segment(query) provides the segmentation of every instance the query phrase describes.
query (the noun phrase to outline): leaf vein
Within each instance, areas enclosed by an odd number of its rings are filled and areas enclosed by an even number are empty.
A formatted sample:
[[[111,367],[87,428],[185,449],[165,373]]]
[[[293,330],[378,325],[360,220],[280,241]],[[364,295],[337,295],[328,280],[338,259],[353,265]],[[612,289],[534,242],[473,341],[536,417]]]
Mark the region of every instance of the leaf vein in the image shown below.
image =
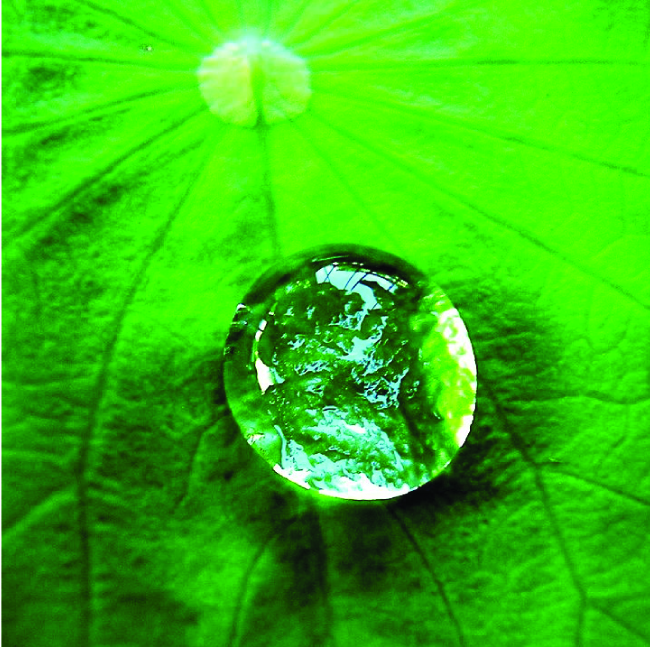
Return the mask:
[[[115,18],[124,24],[134,28],[153,38],[166,43],[177,49],[183,49],[179,44],[159,33],[152,31],[117,11],[114,10],[95,3],[90,0],[74,0],[79,4],[84,5],[102,14]]]
[[[527,465],[532,469],[534,482],[540,498],[544,512],[548,520],[551,532],[558,546],[570,578],[579,598],[578,609],[578,617],[575,636],[576,647],[582,647],[584,638],[584,621],[588,599],[586,590],[580,579],[575,565],[571,557],[563,535],[560,530],[559,526],[546,486],[543,481],[540,469],[532,459],[523,440],[510,426],[505,412],[499,403],[488,379],[483,375],[483,386],[492,401],[496,415],[501,422],[502,427],[509,438],[513,446]]]
[[[271,233],[271,241],[274,255],[277,259],[282,257],[282,250],[280,242],[276,205],[273,193],[269,144],[269,129],[267,125],[262,125],[258,130],[259,134],[259,142],[262,154],[262,185],[265,189],[263,192],[263,197],[266,204],[266,209],[268,216]]]
[[[377,215],[363,199],[360,194],[356,191],[345,176],[335,164],[331,157],[324,152],[322,148],[306,135],[296,122],[292,121],[293,127],[298,131],[325,163],[326,166],[339,181],[342,186],[374,224],[380,233],[403,253],[396,239],[390,235]]]
[[[330,25],[338,19],[350,11],[354,6],[358,4],[359,0],[352,0],[345,3],[342,3],[338,9],[330,14],[317,26],[305,34],[303,34],[301,38],[295,41],[287,41],[293,46],[305,43],[312,39],[314,35],[325,30]]]
[[[621,406],[631,406],[648,402],[650,396],[638,398],[619,398],[613,397],[606,393],[602,393],[594,391],[586,391],[582,393],[565,393],[558,395],[552,395],[541,397],[512,398],[509,400],[514,403],[520,402],[525,403],[544,403],[549,402],[554,403],[562,400],[575,399],[588,399],[597,401],[603,403]]]
[[[187,65],[181,64],[176,67],[163,66],[155,63],[149,58],[145,57],[140,61],[136,61],[126,58],[121,60],[97,56],[90,56],[74,54],[67,54],[64,52],[42,52],[14,48],[12,49],[3,49],[2,54],[3,57],[24,57],[29,58],[71,61],[81,63],[101,63],[111,65],[118,65],[148,69],[154,69],[173,73],[196,74],[195,70],[187,67]]]
[[[551,463],[538,464],[537,468],[554,474],[558,473],[571,478],[593,485],[609,492],[627,500],[635,502],[646,507],[650,507],[650,501],[641,497],[620,489],[588,476],[577,474],[569,470],[559,467],[563,463]]]
[[[112,171],[122,165],[132,157],[165,136],[180,128],[193,118],[205,112],[203,108],[193,111],[164,129],[144,142],[139,143],[114,159],[93,175],[85,179],[77,186],[65,195],[52,207],[44,212],[44,214],[19,227],[16,232],[12,232],[13,237],[12,244],[15,245],[44,221],[51,220],[58,215],[62,208],[85,191],[100,181]]]
[[[81,555],[81,628],[82,644],[88,645],[92,643],[93,604],[94,598],[92,575],[92,551],[90,535],[89,508],[90,497],[89,492],[91,479],[88,474],[92,446],[101,427],[100,413],[104,399],[110,369],[129,309],[153,259],[162,246],[178,214],[202,175],[197,172],[194,182],[188,185],[175,208],[171,210],[169,217],[161,227],[148,252],[140,264],[112,323],[112,333],[103,351],[93,397],[90,402],[88,422],[81,438],[81,445],[77,462],[77,492]],[[203,144],[212,155],[212,149],[206,145],[212,143],[209,137]]]
[[[280,37],[281,42],[287,43],[291,43],[291,35],[294,30],[302,18],[305,14],[307,7],[311,4],[312,0],[304,0],[285,27]]]
[[[647,63],[641,61],[627,60],[587,59],[532,60],[500,59],[469,59],[443,58],[425,59],[420,58],[413,60],[393,60],[360,62],[351,62],[347,65],[343,63],[319,69],[318,60],[311,67],[312,74],[326,74],[343,72],[384,71],[413,72],[420,71],[428,73],[437,68],[447,69],[452,68],[501,66],[505,67],[514,66],[528,67],[535,66],[603,66],[648,67]]]
[[[2,522],[2,530],[3,544],[7,547],[15,537],[26,531],[35,524],[52,512],[57,510],[67,504],[77,502],[74,493],[74,487],[71,486],[63,490],[58,490],[51,492],[37,504],[31,507],[27,514],[9,523]],[[6,453],[5,449],[2,454]]]
[[[439,123],[475,133],[494,139],[508,142],[572,158],[609,169],[649,179],[650,175],[633,167],[618,164],[587,155],[545,142],[524,136],[481,125],[473,125],[466,120],[453,118],[439,113],[430,114],[418,108],[412,107],[402,103],[374,97],[371,105],[354,97],[328,89],[319,89],[319,91],[341,98],[349,102],[367,108],[374,109],[379,105],[399,113],[408,114],[425,122]]]
[[[204,11],[211,22],[213,26],[217,32],[222,35],[224,34],[223,29],[219,25],[211,8],[205,0],[200,0],[200,3]]]
[[[51,120],[33,122],[14,127],[6,128],[2,130],[3,135],[17,135],[47,127],[64,126],[71,122],[77,124],[81,120],[88,120],[97,117],[107,116],[119,111],[125,105],[154,97],[160,97],[169,94],[173,94],[187,90],[187,91],[194,90],[195,85],[189,86],[175,87],[171,89],[152,90],[116,100],[83,109],[73,114]]]
[[[446,14],[449,8],[457,10],[460,8],[451,1],[447,6],[441,7],[434,13],[423,15],[418,15],[397,24],[393,22],[388,26],[376,30],[365,35],[354,38],[340,45],[335,51],[309,55],[310,59],[336,56],[343,52],[363,44],[379,40],[379,43],[388,36],[399,36],[407,33],[422,26],[431,26],[431,21],[436,20],[436,27],[445,23],[445,21],[457,19],[457,16]],[[466,8],[471,8],[481,6],[482,2],[479,0],[477,2],[469,3]],[[324,45],[328,45],[327,41]]]
[[[202,441],[206,432],[213,428],[218,421],[218,417],[214,416],[206,425],[196,431],[198,436],[193,448],[192,448],[188,463],[188,470],[187,477],[185,481],[186,485],[183,492],[177,499],[173,508],[175,511],[183,504],[190,492],[190,484]]]
[[[279,527],[267,535],[263,542],[259,546],[252,558],[243,576],[242,581],[236,596],[235,612],[233,618],[227,642],[228,647],[235,647],[237,640],[250,580],[255,569],[261,560],[268,547],[275,538],[278,537],[283,529],[285,530],[295,522],[295,519],[291,519],[284,527]]]
[[[640,638],[649,645],[650,643],[650,636],[641,632],[630,624],[612,613],[606,606],[594,603],[592,599],[591,606],[599,611],[621,626],[632,634]],[[645,601],[647,601],[646,597]]]
[[[365,139],[340,126],[336,125],[321,115],[312,110],[312,114],[332,129],[339,132],[350,140],[373,152],[382,159],[387,159],[393,164],[415,177],[434,190],[453,199],[485,219],[514,234],[564,263],[580,271],[620,294],[646,311],[650,313],[650,306],[642,301],[635,295],[616,283],[607,279],[579,262],[547,244],[527,230],[516,227],[504,219],[492,213],[488,212],[456,192],[443,187],[427,174],[400,159],[395,153],[372,144]]]
[[[435,571],[415,536],[406,523],[394,509],[390,505],[385,505],[384,508],[395,521],[414,549],[436,587],[445,607],[450,620],[454,626],[458,641],[458,644],[462,647],[466,647],[467,643],[459,621],[455,614],[442,582]]]

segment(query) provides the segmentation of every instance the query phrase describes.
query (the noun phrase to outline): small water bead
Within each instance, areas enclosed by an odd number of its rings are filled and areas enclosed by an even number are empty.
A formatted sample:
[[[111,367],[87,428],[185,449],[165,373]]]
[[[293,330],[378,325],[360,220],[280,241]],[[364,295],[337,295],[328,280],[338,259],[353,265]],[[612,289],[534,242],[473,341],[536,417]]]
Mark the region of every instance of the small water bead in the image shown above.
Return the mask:
[[[279,43],[253,35],[220,44],[209,56],[203,58],[197,72],[200,92],[212,112],[226,122],[245,127],[255,127],[260,121],[270,124],[293,118],[305,111],[311,97],[310,74],[305,61]]]
[[[475,405],[476,369],[472,347],[464,324],[448,297],[413,267],[391,255],[366,247],[338,249],[326,248],[294,256],[259,279],[239,305],[226,343],[224,377],[229,406],[248,443],[281,475],[300,486],[331,496],[350,499],[386,499],[404,494],[430,481],[448,465],[469,434]]]

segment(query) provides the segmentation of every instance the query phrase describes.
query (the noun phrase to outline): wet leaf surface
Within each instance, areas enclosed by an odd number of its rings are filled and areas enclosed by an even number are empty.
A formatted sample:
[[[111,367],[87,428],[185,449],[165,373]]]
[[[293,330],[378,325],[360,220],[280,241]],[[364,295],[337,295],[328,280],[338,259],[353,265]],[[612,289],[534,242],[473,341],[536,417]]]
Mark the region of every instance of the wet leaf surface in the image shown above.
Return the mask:
[[[3,633],[7,644],[31,647],[254,645],[572,645],[647,645],[650,640],[648,538],[650,527],[650,422],[649,65],[650,9],[642,0],[506,2],[197,2],[15,0],[3,3],[3,348]],[[478,420],[449,473],[398,501],[357,506],[303,499],[285,486],[247,446],[225,406],[220,360],[234,308],[255,277],[279,257],[317,245],[353,242],[385,249],[421,268],[448,294],[468,324],[479,366]],[[223,124],[207,109],[195,77],[200,61],[240,25],[257,25],[308,63],[313,93],[307,111],[294,120],[256,129]]]

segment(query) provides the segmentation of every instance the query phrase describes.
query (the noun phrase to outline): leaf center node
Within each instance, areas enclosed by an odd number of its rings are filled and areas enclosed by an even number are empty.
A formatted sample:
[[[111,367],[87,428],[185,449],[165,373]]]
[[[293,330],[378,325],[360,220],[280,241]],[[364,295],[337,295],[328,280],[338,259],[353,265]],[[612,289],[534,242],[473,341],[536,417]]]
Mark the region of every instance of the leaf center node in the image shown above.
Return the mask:
[[[235,41],[231,41],[221,44],[208,56],[203,59],[197,71],[200,91],[211,111],[226,122],[245,127],[255,127],[260,121],[270,125],[281,121],[295,118],[305,110],[311,97],[310,74],[305,61],[281,45],[270,40],[253,36],[247,36]]]

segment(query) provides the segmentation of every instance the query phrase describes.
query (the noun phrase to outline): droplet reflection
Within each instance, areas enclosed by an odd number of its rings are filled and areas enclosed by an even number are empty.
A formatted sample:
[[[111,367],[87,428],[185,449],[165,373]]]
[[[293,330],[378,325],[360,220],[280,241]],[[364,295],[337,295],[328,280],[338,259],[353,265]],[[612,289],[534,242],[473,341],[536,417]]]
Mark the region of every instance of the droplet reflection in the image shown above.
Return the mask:
[[[237,309],[226,347],[225,380],[229,405],[245,437],[279,474],[303,487],[331,496],[352,499],[386,499],[408,492],[431,480],[447,466],[469,433],[475,405],[476,369],[471,344],[458,312],[440,289],[428,283],[423,275],[399,259],[366,247],[342,250],[327,249],[296,256],[260,279]]]

